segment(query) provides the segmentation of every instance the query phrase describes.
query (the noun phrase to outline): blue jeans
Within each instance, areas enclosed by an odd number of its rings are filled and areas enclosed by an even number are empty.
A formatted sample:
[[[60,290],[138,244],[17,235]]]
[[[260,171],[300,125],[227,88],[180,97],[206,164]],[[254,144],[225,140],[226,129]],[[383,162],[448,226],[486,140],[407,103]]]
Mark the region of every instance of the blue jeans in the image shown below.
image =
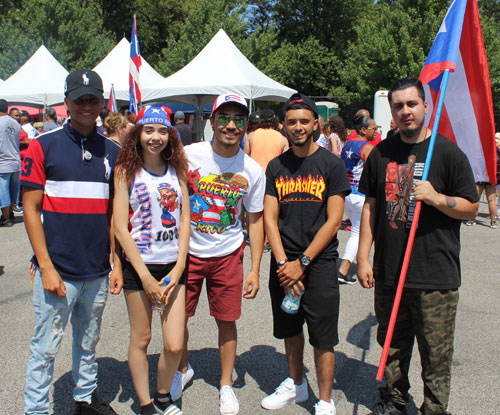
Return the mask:
[[[54,368],[54,360],[59,350],[63,334],[70,315],[73,333],[72,356],[72,372],[75,385],[73,396],[75,401],[84,401],[91,402],[91,394],[97,386],[97,364],[95,356],[95,349],[100,336],[100,328],[108,290],[108,277],[93,280],[79,281],[65,281],[66,289],[66,297],[58,297],[43,289],[40,270],[38,268],[34,277],[33,298],[35,316],[35,333],[30,343],[31,354],[28,365],[25,394],[25,414],[49,414],[49,390],[52,383]]]
[[[5,173],[0,173],[0,208],[8,207],[13,203],[18,203],[18,198],[20,186],[20,171],[15,172]]]

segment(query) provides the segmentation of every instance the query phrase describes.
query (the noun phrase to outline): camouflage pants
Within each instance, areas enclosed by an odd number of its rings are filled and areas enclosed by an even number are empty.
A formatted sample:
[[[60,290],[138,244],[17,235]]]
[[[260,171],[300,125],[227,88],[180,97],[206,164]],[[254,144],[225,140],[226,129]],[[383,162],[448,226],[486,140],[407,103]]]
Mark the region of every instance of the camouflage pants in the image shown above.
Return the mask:
[[[386,386],[380,389],[381,400],[392,402],[398,408],[404,407],[408,401],[408,392],[410,387],[408,375],[415,336],[416,337],[422,365],[422,378],[424,386],[424,401],[420,409],[422,415],[440,415],[447,414],[446,410],[449,398],[455,324],[455,319],[459,295],[458,289],[446,290],[428,290],[405,288],[401,301],[398,315],[385,371]],[[376,283],[375,292],[375,311],[379,325],[377,335],[377,342],[383,347],[394,300],[395,288]]]

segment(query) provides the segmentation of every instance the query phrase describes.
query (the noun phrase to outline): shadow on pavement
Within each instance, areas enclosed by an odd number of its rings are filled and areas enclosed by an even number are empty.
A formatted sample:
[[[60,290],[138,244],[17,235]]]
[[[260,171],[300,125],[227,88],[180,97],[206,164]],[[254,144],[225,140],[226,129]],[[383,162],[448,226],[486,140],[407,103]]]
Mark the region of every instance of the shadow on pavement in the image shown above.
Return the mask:
[[[366,356],[371,346],[371,339],[376,337],[371,335],[372,330],[377,324],[376,318],[371,312],[366,318],[352,327],[348,333],[346,341],[362,350],[361,359],[354,359],[340,352],[336,352],[336,368],[334,388],[342,391],[348,402],[353,403],[354,406],[352,414],[357,415],[360,406],[372,409],[374,403],[378,402],[378,388],[382,386],[382,382],[377,381],[376,378],[378,367],[374,365],[366,363]],[[412,397],[406,407],[406,413],[409,415],[416,415],[418,412]],[[376,342],[373,346],[378,348],[381,354],[381,348]]]
[[[107,402],[112,402],[117,398],[119,402],[126,402],[130,400],[134,402],[131,409],[137,413],[139,412],[139,402],[133,386],[127,361],[119,361],[112,358],[107,357],[103,358],[98,358],[98,382],[99,394],[102,399]],[[74,385],[71,371],[69,371],[54,382],[53,403],[53,414],[73,414],[73,389]],[[150,381],[150,390],[154,391],[156,385],[157,367],[159,354],[147,356],[150,370],[149,383]]]
[[[336,364],[334,390],[341,390],[347,401],[354,404],[353,415],[358,415],[359,407],[370,408],[378,399],[378,389],[380,382],[376,381],[377,367],[366,363],[366,354],[370,348],[371,330],[377,323],[374,315],[370,314],[352,328],[347,335],[347,342],[354,345],[362,350],[361,359],[354,359],[341,352],[336,352]],[[288,375],[286,356],[282,353],[277,352],[274,346],[256,345],[236,358],[235,367],[236,376],[233,387],[240,389],[245,386],[245,375],[247,374],[253,378],[261,391],[267,395],[273,393],[275,389]],[[119,361],[112,358],[98,358],[99,370],[98,381],[100,396],[109,403],[116,399],[120,402],[132,401],[131,410],[139,413],[139,403],[133,386],[127,361]],[[189,351],[189,360],[195,371],[194,379],[201,379],[218,390],[220,377],[219,351],[215,348],[205,348]],[[72,375],[69,370],[54,383],[53,402],[53,410],[55,414],[73,414],[73,382]],[[159,354],[148,355],[150,389],[153,393],[156,387],[157,367]],[[298,405],[313,414],[313,404],[319,399],[309,386],[309,400]],[[407,406],[408,415],[418,414],[412,399]],[[305,367],[305,376],[310,370]]]
[[[254,379],[260,389],[267,395],[273,393],[278,386],[284,379],[288,377],[288,371],[287,360],[285,354],[277,352],[275,347],[264,345],[251,346],[251,349],[237,357],[235,368],[237,375],[236,381],[234,383],[235,387],[242,388],[245,384],[245,373]],[[303,403],[297,404],[312,413],[311,409],[314,404],[318,400],[309,385],[309,399]],[[307,376],[309,369],[304,366],[304,375]]]

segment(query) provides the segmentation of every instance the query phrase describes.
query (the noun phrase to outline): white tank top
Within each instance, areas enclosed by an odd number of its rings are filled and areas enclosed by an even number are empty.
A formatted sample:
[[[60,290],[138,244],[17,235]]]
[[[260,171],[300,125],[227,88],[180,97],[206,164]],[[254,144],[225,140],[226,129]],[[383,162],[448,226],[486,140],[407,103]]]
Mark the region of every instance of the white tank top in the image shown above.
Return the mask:
[[[165,173],[160,176],[155,175],[142,168],[136,175],[129,190],[131,236],[134,240],[145,264],[163,264],[176,262],[178,255],[178,244],[180,221],[180,215],[182,203],[182,194],[181,189],[175,168],[168,166]]]

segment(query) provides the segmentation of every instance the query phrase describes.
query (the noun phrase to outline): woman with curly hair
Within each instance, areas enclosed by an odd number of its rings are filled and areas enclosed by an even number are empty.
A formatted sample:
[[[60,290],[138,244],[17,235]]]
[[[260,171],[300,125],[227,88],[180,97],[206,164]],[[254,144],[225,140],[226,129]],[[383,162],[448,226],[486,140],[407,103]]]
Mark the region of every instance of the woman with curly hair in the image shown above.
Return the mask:
[[[347,136],[345,126],[343,120],[340,116],[336,115],[329,116],[328,122],[330,133],[330,140],[332,143],[332,152],[339,157],[340,157],[341,152],[344,145],[347,140]]]
[[[187,161],[182,145],[163,108],[147,106],[138,113],[135,126],[126,140],[117,160],[115,170],[114,223],[116,237],[124,251],[123,270],[125,296],[131,327],[128,357],[133,383],[141,405],[141,414],[152,415],[164,412],[173,415],[183,414],[173,402],[170,395],[171,384],[181,357],[184,336],[185,314],[185,268],[189,241],[190,225],[189,197],[187,187]],[[153,307],[160,310],[163,341],[164,346],[158,363],[157,391],[153,402],[150,397],[147,352],[147,348],[150,342]],[[129,206],[132,213],[129,232]]]

